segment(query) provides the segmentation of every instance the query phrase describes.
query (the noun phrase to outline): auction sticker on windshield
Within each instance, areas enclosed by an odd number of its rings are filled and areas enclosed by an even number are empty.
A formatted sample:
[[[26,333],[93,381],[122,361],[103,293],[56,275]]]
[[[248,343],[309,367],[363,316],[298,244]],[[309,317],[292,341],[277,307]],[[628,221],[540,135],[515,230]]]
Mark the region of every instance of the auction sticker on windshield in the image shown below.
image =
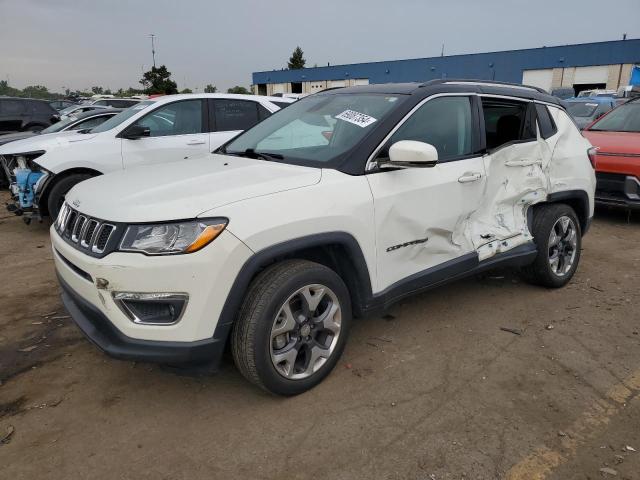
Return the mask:
[[[346,110],[335,117],[335,118],[341,120],[354,124],[363,128],[368,126],[372,124],[377,121],[377,119],[362,113],[357,112],[352,110]]]

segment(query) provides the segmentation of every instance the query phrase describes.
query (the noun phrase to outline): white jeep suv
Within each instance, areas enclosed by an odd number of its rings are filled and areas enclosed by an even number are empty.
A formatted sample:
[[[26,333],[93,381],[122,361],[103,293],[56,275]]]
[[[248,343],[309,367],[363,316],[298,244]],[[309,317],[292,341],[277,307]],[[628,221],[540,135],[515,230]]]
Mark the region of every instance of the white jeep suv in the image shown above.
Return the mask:
[[[38,219],[45,215],[56,217],[67,193],[75,184],[94,176],[137,166],[208,157],[213,150],[295,100],[273,97],[225,94],[185,94],[164,96],[153,100],[141,101],[90,131],[64,133],[55,136],[37,137],[13,142],[0,147],[0,157],[7,163],[16,163],[23,174],[23,183],[13,187],[18,193],[15,206],[11,210],[28,221],[34,217]]]
[[[238,368],[247,379],[270,392],[286,395],[301,393],[319,383],[337,363],[345,344],[353,318],[407,296],[490,268],[507,265],[521,268],[526,279],[546,287],[561,287],[570,280],[579,264],[582,236],[590,225],[594,202],[595,177],[587,152],[589,145],[557,99],[531,87],[464,81],[436,81],[423,84],[374,85],[330,90],[299,100],[223,146],[212,157],[115,173],[83,182],[72,190],[51,231],[54,256],[66,307],[82,331],[99,347],[114,357],[167,363],[202,362],[217,364],[228,342]]]

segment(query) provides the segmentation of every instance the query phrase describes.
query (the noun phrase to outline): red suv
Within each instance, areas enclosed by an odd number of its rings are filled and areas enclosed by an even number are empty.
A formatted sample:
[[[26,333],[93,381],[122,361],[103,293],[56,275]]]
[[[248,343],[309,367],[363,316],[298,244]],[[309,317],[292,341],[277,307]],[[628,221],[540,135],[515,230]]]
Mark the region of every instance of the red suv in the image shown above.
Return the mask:
[[[591,160],[596,170],[597,183],[595,203],[636,209],[640,209],[640,97],[621,105],[602,117],[584,130],[583,134],[595,148],[590,153]]]

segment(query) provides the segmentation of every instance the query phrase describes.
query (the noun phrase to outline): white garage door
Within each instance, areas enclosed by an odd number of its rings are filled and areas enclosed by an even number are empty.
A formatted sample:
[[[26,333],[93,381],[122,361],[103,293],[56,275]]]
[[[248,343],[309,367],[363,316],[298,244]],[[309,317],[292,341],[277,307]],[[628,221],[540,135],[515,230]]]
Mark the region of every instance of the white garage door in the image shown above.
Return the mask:
[[[354,81],[354,85],[367,85],[369,84],[369,80],[367,79],[355,79]]]
[[[549,92],[551,90],[553,77],[553,69],[542,69],[540,70],[525,70],[523,73],[523,84],[537,87],[542,88]]]
[[[330,80],[331,87],[344,87],[346,86],[346,82],[343,80],[332,80],[331,82]]]
[[[606,84],[608,79],[608,66],[593,66],[591,67],[578,67],[575,69],[574,84],[599,84],[603,83]]]

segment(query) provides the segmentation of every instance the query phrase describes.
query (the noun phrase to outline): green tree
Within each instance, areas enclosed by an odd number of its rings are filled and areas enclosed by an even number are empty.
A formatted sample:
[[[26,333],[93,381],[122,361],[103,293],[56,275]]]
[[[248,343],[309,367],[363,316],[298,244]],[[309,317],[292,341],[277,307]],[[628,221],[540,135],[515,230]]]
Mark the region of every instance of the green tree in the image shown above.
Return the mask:
[[[235,94],[252,94],[249,90],[242,86],[236,86],[229,88],[226,93]]]
[[[20,95],[21,91],[20,90],[13,87],[9,86],[8,81],[4,80],[0,80],[0,95],[11,96],[16,96]]]
[[[145,94],[174,94],[178,93],[177,84],[170,78],[171,74],[165,65],[161,65],[160,67],[153,67],[148,71],[144,73],[140,83],[143,85]]]
[[[112,91],[111,90],[107,88],[106,90],[105,88],[104,94],[108,95],[112,95]]]
[[[204,88],[204,93],[215,93],[217,92],[217,88],[215,85],[209,84]]]
[[[301,69],[305,67],[306,61],[304,58],[302,49],[298,45],[293,52],[288,62],[288,69]]]
[[[33,86],[29,86],[25,87],[22,91],[22,96],[33,98],[41,98],[45,99],[51,97],[51,94],[45,86],[39,85],[35,85]]]
[[[105,93],[103,87],[99,86],[92,86],[91,89],[92,93],[97,95]]]
[[[190,94],[194,92],[192,90],[188,88],[185,88],[179,92],[182,94]]]

